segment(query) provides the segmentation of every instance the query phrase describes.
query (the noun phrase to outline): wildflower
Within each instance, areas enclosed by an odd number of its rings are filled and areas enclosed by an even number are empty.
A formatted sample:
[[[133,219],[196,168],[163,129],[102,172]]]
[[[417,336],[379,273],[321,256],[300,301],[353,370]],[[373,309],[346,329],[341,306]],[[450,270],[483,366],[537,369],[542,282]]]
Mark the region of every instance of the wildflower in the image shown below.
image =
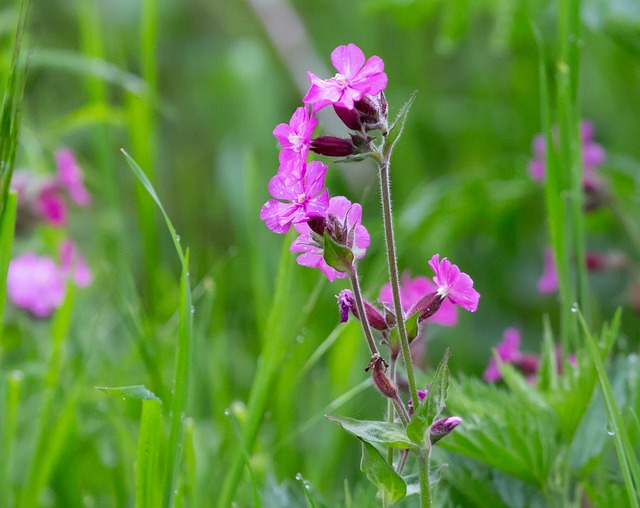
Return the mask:
[[[350,110],[354,108],[354,102],[361,100],[366,94],[375,95],[381,92],[387,86],[387,77],[383,70],[385,65],[380,57],[374,55],[365,61],[365,56],[361,49],[352,43],[346,46],[339,46],[331,54],[332,63],[338,72],[334,77],[324,80],[308,71],[308,77],[312,85],[303,99],[304,104],[314,104],[314,112],[332,104],[336,106],[343,107]]]
[[[305,266],[319,268],[331,282],[336,278],[346,277],[346,273],[337,270],[326,263],[323,256],[325,231],[336,242],[349,248],[353,254],[354,259],[363,258],[370,241],[369,233],[361,223],[362,209],[360,205],[356,203],[352,204],[348,199],[342,196],[337,196],[330,199],[325,218],[302,223],[297,223],[293,226],[300,235],[293,243],[290,250],[294,252],[303,252],[297,259],[298,264]]]
[[[409,313],[422,298],[437,291],[437,287],[426,277],[422,276],[418,276],[412,279],[409,272],[403,273],[400,288],[400,298],[403,310],[405,314]],[[457,310],[451,301],[445,300],[441,304],[438,312],[433,315],[432,322],[440,324],[444,326],[454,326],[457,322]],[[382,286],[379,295],[379,300],[384,304],[388,306],[393,306],[393,298],[391,285],[388,283]]]
[[[590,192],[597,191],[603,186],[595,171],[606,159],[606,153],[602,146],[594,141],[594,137],[595,129],[592,123],[584,121],[580,125],[580,129],[583,172],[583,186],[585,190]],[[545,180],[546,174],[545,158],[546,156],[546,140],[543,134],[537,134],[534,139],[532,146],[534,154],[534,159],[529,162],[528,167],[530,175],[534,180],[541,182]],[[557,138],[557,129],[554,125],[553,134],[554,139]]]
[[[528,380],[532,382],[540,361],[536,355],[529,354],[525,354],[520,351],[520,332],[515,328],[507,328],[503,335],[503,341],[496,346],[496,351],[501,363],[510,363],[514,365],[525,374]],[[488,382],[494,382],[500,380],[501,376],[496,358],[492,356],[488,365],[483,374],[483,379]]]
[[[66,202],[60,190],[58,183],[52,179],[43,184],[40,188],[36,198],[35,205],[36,215],[52,225],[57,226],[63,226],[67,221],[68,210]]]
[[[434,444],[441,439],[453,431],[456,427],[462,423],[462,418],[456,416],[452,416],[439,419],[433,422],[429,430],[431,444]]]
[[[435,272],[433,280],[437,287],[436,293],[440,298],[441,301],[447,298],[454,304],[459,305],[463,308],[472,312],[476,311],[480,295],[473,287],[473,281],[467,274],[460,271],[458,267],[450,262],[446,257],[439,261],[439,254],[435,254],[428,263]]]
[[[338,301],[342,323],[347,321],[349,312],[353,314],[356,319],[360,319],[359,313],[357,307],[354,294],[351,290],[346,289],[341,291],[338,297]],[[375,306],[365,299],[364,300],[364,307],[368,322],[374,329],[381,331],[385,331],[389,329],[390,324],[395,324],[395,322],[387,323],[387,319],[385,317]]]
[[[381,394],[388,398],[394,399],[398,399],[398,387],[395,382],[386,375],[386,371],[388,366],[387,362],[376,352],[371,358],[371,361],[365,369],[365,371],[372,370],[372,376],[374,384]]]
[[[279,174],[275,176],[270,180],[268,188],[270,193],[276,200],[269,200],[261,209],[260,218],[265,221],[267,227],[276,233],[284,233],[288,232],[292,224],[308,221],[311,217],[324,216],[329,205],[328,191],[324,187],[325,176],[328,168],[319,161],[313,161],[304,166],[301,177],[297,180],[290,180],[290,184],[286,184]],[[284,203],[276,199],[288,201]]]
[[[544,253],[544,266],[542,275],[538,281],[537,288],[540,293],[546,294],[555,292],[558,288],[558,276],[553,254],[552,250],[547,247]]]
[[[65,290],[65,276],[53,259],[47,256],[38,256],[30,251],[17,257],[10,262],[7,278],[7,296],[17,306],[27,310],[37,317],[47,317],[60,306],[64,298]]]
[[[92,283],[93,275],[87,264],[86,259],[78,250],[74,242],[68,240],[64,240],[61,245],[60,250],[61,270],[64,275],[71,277],[76,286],[81,287],[86,287]]]
[[[312,136],[317,124],[317,120],[313,114],[309,114],[308,106],[297,108],[290,120],[289,124],[282,123],[276,126],[273,133],[282,147],[280,151],[279,158],[281,166],[291,168],[291,176],[295,179],[300,178],[302,172],[308,156]]]
[[[76,204],[83,207],[88,206],[91,201],[91,196],[87,190],[83,182],[82,173],[73,153],[67,149],[61,149],[55,152],[55,158],[58,169],[57,180],[59,184],[62,188],[66,189],[72,201]]]

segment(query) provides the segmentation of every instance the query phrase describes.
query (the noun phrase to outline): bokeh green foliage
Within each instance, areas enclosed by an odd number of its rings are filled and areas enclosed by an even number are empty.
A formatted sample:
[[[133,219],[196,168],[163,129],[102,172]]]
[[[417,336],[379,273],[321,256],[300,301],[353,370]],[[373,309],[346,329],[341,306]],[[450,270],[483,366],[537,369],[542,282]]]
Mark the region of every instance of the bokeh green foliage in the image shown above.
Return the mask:
[[[290,118],[302,95],[295,82],[308,69],[294,66],[262,24],[257,6],[275,16],[292,8],[304,25],[302,36],[327,68],[332,48],[350,42],[384,59],[389,81],[387,95],[392,117],[415,89],[419,91],[391,164],[400,269],[429,276],[426,261],[438,251],[471,275],[482,296],[477,313],[462,315],[457,328],[430,328],[427,365],[434,367],[446,347],[452,349],[451,370],[463,391],[452,403],[465,419],[481,414],[478,399],[490,395],[495,405],[512,396],[467,377],[480,375],[505,327],[516,324],[523,330],[524,350],[541,350],[544,313],[558,326],[557,300],[535,291],[547,239],[543,191],[525,172],[533,135],[541,130],[538,53],[530,23],[542,32],[544,65],[551,73],[557,48],[555,2],[381,1],[280,2],[270,7],[256,2],[154,2],[53,0],[32,5],[28,42],[31,57],[17,165],[51,173],[53,149],[63,144],[76,151],[95,199],[93,209],[73,217],[69,230],[87,253],[96,278],[92,288],[76,292],[60,351],[50,326],[9,308],[0,343],[4,415],[16,408],[16,380],[20,383],[15,442],[8,481],[17,497],[29,483],[24,475],[46,423],[53,420],[34,482],[45,487],[38,495],[54,506],[130,506],[134,501],[139,421],[157,421],[153,403],[143,411],[139,400],[110,397],[93,387],[145,384],[164,401],[170,400],[177,332],[180,270],[169,236],[158,232],[161,219],[132,176],[119,149],[125,147],[149,175],[189,254],[193,288],[195,353],[189,378],[188,423],[179,499],[189,506],[212,506],[239,446],[226,408],[244,429],[248,419],[260,419],[249,463],[265,506],[300,506],[305,496],[294,475],[299,472],[311,483],[320,505],[373,499],[376,493],[359,473],[360,445],[321,418],[327,411],[367,419],[381,416],[384,402],[363,384],[368,355],[357,322],[339,326],[334,297],[345,283],[327,283],[318,272],[297,266],[282,244],[290,239],[271,234],[257,216],[267,196],[266,184],[278,167],[273,126]],[[596,137],[609,153],[602,172],[619,198],[618,214],[605,209],[586,216],[588,248],[621,250],[638,262],[640,246],[620,219],[640,216],[640,148],[637,131],[640,14],[632,0],[617,2],[584,1],[579,96],[581,114],[596,124]],[[359,269],[366,294],[374,300],[386,274],[375,168],[331,165],[328,187],[361,203],[373,243]],[[615,351],[636,352],[640,322],[629,306],[624,273],[593,277],[594,326],[607,319],[620,304],[625,308]],[[451,468],[450,485],[477,484],[477,500],[497,499],[514,480],[458,456],[464,468]],[[2,80],[6,82],[18,4],[12,3],[0,11]],[[265,363],[277,361],[263,407],[255,414],[246,411],[255,374]],[[278,265],[290,268],[288,291],[274,304]],[[252,502],[251,481],[245,474],[237,493],[241,507]],[[277,336],[267,334],[269,316],[275,312],[281,319]],[[526,473],[540,479],[554,466],[545,462]],[[277,337],[277,357],[259,357],[272,346]],[[54,387],[46,384],[51,368],[59,373]],[[484,474],[495,487],[476,481]],[[27,245],[18,238],[14,253]],[[637,408],[637,392],[627,398]],[[317,351],[313,365],[302,368]]]

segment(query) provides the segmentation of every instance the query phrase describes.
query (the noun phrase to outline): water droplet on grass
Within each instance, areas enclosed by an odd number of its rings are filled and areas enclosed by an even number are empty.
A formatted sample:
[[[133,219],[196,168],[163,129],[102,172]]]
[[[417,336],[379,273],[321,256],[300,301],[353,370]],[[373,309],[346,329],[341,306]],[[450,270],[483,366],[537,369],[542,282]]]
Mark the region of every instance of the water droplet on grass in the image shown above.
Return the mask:
[[[571,307],[571,312],[576,313],[578,312],[579,308],[579,307],[577,303],[578,302],[574,302]]]
[[[229,408],[228,408],[224,410],[224,415],[226,416],[230,416],[231,414],[231,412]]]
[[[302,473],[298,473],[295,475],[295,479],[298,481],[304,480],[303,479],[303,478],[301,474]]]

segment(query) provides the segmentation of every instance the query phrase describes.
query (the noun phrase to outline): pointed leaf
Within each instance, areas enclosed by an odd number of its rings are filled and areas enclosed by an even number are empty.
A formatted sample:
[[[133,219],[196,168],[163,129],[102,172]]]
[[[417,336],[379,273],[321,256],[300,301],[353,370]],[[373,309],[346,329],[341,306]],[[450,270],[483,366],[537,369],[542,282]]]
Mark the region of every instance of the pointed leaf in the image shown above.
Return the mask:
[[[346,417],[332,416],[326,416],[327,419],[339,424],[342,428],[360,439],[369,443],[375,443],[395,448],[406,449],[415,446],[407,436],[403,427],[400,423],[396,423],[376,421],[366,421],[358,420]]]
[[[383,148],[383,152],[386,156],[391,152],[395,144],[401,135],[409,110],[417,95],[417,91],[414,91],[409,98],[409,100],[405,103],[394,122],[387,133]]]
[[[402,477],[398,475],[390,464],[385,460],[374,446],[362,440],[363,450],[361,465],[361,470],[365,473],[369,480],[379,488],[383,495],[387,504],[392,504],[404,498],[406,494],[406,484]]]
[[[443,407],[447,394],[449,383],[449,375],[448,362],[450,354],[448,348],[437,369],[433,380],[429,388],[428,393],[423,403],[418,406],[407,429],[407,436],[415,443],[424,443],[428,430],[432,423],[439,415]]]
[[[126,398],[134,398],[144,400],[156,400],[161,402],[161,399],[143,385],[131,385],[133,386],[115,387],[95,387],[98,389],[109,394],[119,397]]]

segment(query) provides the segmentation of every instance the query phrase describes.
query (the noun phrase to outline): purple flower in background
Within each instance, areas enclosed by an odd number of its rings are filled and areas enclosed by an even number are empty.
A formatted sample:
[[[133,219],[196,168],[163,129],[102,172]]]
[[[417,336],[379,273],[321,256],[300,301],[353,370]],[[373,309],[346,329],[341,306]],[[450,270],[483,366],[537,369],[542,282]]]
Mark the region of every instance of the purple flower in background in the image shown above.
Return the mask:
[[[37,195],[35,203],[35,208],[36,214],[47,222],[55,226],[62,226],[66,224],[68,212],[67,204],[61,193],[60,188],[57,182],[51,180],[44,183],[41,187]]]
[[[558,276],[555,264],[553,253],[551,249],[547,246],[544,253],[544,267],[542,276],[539,278],[537,286],[539,292],[544,294],[553,293],[558,289]]]
[[[314,112],[329,105],[333,105],[346,108],[350,110],[354,108],[354,102],[361,100],[366,94],[375,95],[381,92],[387,86],[387,77],[384,71],[384,63],[380,57],[374,55],[365,61],[365,56],[361,49],[352,43],[346,46],[339,46],[331,54],[332,63],[338,72],[334,77],[324,80],[308,71],[308,77],[312,85],[303,99],[304,104],[314,104]]]
[[[58,181],[61,187],[66,189],[73,202],[82,207],[90,205],[91,200],[91,196],[84,185],[81,170],[77,163],[75,156],[69,149],[61,149],[55,152],[55,158],[58,169]]]
[[[496,346],[496,351],[501,363],[512,363],[524,373],[531,383],[539,365],[539,361],[536,355],[524,354],[520,351],[520,333],[518,329],[514,328],[507,328],[504,333],[502,342]],[[494,382],[501,379],[501,375],[498,367],[498,363],[495,357],[491,357],[488,366],[483,374],[483,379],[488,382]]]
[[[446,257],[441,260],[439,258],[439,254],[435,254],[428,263],[435,272],[433,280],[437,287],[437,293],[443,300],[448,297],[452,304],[458,305],[467,310],[474,312],[477,308],[480,295],[473,287],[473,281],[467,274],[460,271],[458,267],[450,262]]]
[[[284,179],[287,184],[288,178],[296,179],[300,178],[309,153],[310,144],[313,133],[317,124],[317,120],[313,114],[309,114],[308,106],[297,108],[290,120],[289,124],[282,123],[276,126],[273,133],[282,147],[279,156],[280,165],[288,170]]]
[[[7,278],[7,296],[17,306],[27,310],[37,317],[47,317],[60,306],[64,298],[65,288],[65,276],[53,259],[47,256],[38,256],[30,251],[17,257],[10,262]]]
[[[412,279],[409,272],[403,273],[400,288],[400,299],[404,313],[408,313],[422,298],[431,293],[437,292],[438,288],[426,277],[422,276],[418,276]],[[431,317],[431,322],[437,323],[446,326],[454,326],[457,322],[457,309],[451,301],[445,299],[440,306],[438,311]],[[393,308],[393,297],[390,283],[388,283],[382,286],[379,295],[379,300],[390,308]]]
[[[342,196],[337,196],[330,199],[327,211],[327,224],[339,225],[344,230],[340,233],[346,233],[346,246],[350,248],[353,253],[355,259],[363,258],[370,241],[369,233],[361,223],[362,211],[361,205],[356,203],[352,204],[348,199]],[[297,259],[298,264],[310,267],[319,268],[331,282],[336,278],[346,277],[346,273],[338,271],[330,266],[324,261],[323,254],[324,238],[317,232],[311,229],[308,223],[297,223],[293,226],[300,235],[293,243],[290,250],[294,252],[303,252]],[[327,230],[331,236],[336,235],[336,231]]]
[[[61,269],[63,274],[71,277],[76,286],[81,287],[86,287],[92,283],[93,275],[86,262],[86,258],[79,252],[74,242],[70,240],[64,240],[60,248]]]
[[[583,121],[580,126],[582,160],[584,172],[583,175],[583,187],[587,190],[592,190],[600,187],[601,183],[595,171],[606,159],[606,153],[602,146],[594,141],[594,137],[595,129],[592,123]],[[541,182],[545,180],[546,174],[545,158],[546,156],[546,140],[544,134],[539,134],[534,137],[532,146],[534,157],[528,164],[530,176],[535,180]],[[554,125],[553,132],[553,138],[557,139],[557,129]]]
[[[329,205],[328,191],[324,187],[325,176],[328,168],[319,161],[313,161],[305,165],[300,179],[291,181],[287,184],[277,175],[270,180],[268,188],[270,193],[277,200],[269,200],[263,205],[260,215],[260,219],[264,220],[268,228],[277,233],[283,234],[289,231],[291,225],[307,221],[312,217],[320,217],[324,216]],[[287,202],[277,201],[286,200]]]

